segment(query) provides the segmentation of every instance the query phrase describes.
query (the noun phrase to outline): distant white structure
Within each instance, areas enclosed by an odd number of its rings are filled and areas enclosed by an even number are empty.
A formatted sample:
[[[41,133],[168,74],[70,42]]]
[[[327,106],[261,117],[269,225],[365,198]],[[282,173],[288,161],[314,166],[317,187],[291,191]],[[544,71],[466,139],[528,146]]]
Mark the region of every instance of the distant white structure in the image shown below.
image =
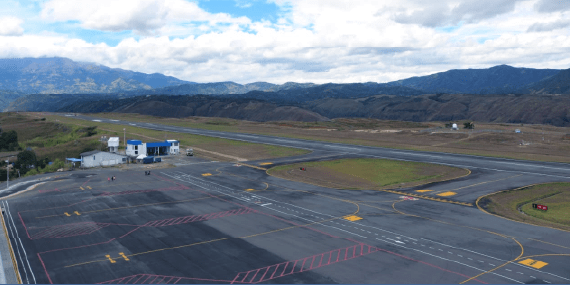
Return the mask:
[[[521,133],[521,130],[519,129],[515,129],[515,133]]]
[[[108,146],[109,152],[113,153],[117,153],[119,148],[119,144],[120,142],[119,137],[110,137],[107,142],[108,144]]]
[[[454,123],[453,122],[452,127],[451,129],[454,130],[458,130],[458,127],[456,123]]]
[[[108,166],[126,163],[127,161],[127,157],[122,155],[96,150],[94,151],[86,152],[80,154],[81,158],[81,167],[87,168],[94,167]]]
[[[171,154],[178,154],[179,152],[179,141],[177,140],[166,140],[167,143],[170,143],[169,152]]]

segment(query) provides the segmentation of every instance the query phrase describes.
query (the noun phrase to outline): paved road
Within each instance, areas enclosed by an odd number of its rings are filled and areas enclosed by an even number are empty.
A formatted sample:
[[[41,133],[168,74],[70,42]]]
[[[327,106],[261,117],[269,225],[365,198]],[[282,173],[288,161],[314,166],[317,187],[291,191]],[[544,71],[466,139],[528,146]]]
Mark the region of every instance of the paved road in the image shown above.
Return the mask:
[[[184,157],[180,167],[157,170],[145,177],[142,170],[120,171],[111,169],[78,171],[3,202],[5,215],[20,274],[25,283],[291,283],[570,283],[570,233],[511,221],[483,213],[476,208],[427,200],[404,200],[401,195],[377,191],[335,190],[268,176],[263,170],[229,163],[205,161],[195,157]],[[472,174],[464,178],[425,186],[434,192],[455,191],[454,200],[471,201],[485,193],[539,182],[568,180],[570,168],[563,164],[520,161],[434,153],[424,153],[238,134],[176,128],[176,130],[288,146],[304,146],[314,151],[308,155],[270,161],[276,164],[298,161],[360,156],[384,157],[458,165],[472,169]],[[109,175],[116,175],[117,182],[106,182]],[[266,161],[249,162],[257,166]],[[150,128],[169,129],[155,125]]]

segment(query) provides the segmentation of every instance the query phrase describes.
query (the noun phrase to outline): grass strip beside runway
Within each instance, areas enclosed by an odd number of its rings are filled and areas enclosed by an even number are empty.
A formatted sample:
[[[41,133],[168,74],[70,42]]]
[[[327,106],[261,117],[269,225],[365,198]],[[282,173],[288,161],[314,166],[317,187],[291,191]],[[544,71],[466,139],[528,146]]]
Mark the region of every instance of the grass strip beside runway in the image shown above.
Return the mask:
[[[482,198],[479,204],[489,212],[511,219],[536,225],[552,227],[570,231],[570,183],[547,183],[500,192]],[[532,203],[548,206],[548,211],[532,208]]]

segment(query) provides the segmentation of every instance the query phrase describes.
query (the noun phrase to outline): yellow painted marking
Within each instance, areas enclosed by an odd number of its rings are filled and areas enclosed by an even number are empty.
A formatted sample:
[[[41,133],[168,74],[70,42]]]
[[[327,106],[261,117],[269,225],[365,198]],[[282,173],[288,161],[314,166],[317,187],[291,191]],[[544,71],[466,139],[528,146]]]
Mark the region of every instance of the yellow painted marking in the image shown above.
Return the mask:
[[[122,252],[120,252],[119,255],[125,259],[127,261],[129,261],[129,258]]]
[[[548,263],[531,259],[526,259],[518,263],[523,264],[532,267],[536,269],[540,269],[548,264]]]
[[[209,173],[206,173],[202,174],[202,176],[210,176],[213,174]]]
[[[69,213],[65,212],[63,213],[67,216],[71,216]]]
[[[81,190],[86,190],[82,187],[80,187]]]
[[[256,189],[246,189],[246,191],[254,191]]]
[[[457,194],[456,192],[448,191],[446,192],[444,192],[436,195],[446,197],[450,196],[453,196]]]
[[[271,165],[274,163],[270,162],[265,162],[263,163],[258,164],[260,165]]]
[[[106,258],[112,263],[116,263],[116,261],[111,258],[110,255],[105,255]]]
[[[359,217],[355,215],[351,215],[343,217],[343,219],[350,221],[355,221],[363,219],[364,218]]]
[[[88,189],[93,189],[89,186],[87,186]]]
[[[424,193],[427,192],[434,191],[432,190],[416,190],[416,192]]]
[[[81,215],[78,211],[74,211],[75,214],[79,216],[80,215]]]

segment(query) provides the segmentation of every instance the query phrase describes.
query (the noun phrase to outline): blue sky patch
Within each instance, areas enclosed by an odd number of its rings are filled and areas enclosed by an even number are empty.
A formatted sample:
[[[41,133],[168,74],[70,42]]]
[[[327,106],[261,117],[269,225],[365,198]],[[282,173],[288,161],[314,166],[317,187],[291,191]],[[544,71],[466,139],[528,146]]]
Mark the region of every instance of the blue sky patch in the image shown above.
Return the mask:
[[[211,0],[207,1],[199,1],[197,6],[211,13],[227,13],[234,17],[238,17],[243,16],[247,17],[254,22],[265,20],[269,21],[273,23],[277,21],[280,10],[276,4],[261,0],[246,1],[244,0]]]

